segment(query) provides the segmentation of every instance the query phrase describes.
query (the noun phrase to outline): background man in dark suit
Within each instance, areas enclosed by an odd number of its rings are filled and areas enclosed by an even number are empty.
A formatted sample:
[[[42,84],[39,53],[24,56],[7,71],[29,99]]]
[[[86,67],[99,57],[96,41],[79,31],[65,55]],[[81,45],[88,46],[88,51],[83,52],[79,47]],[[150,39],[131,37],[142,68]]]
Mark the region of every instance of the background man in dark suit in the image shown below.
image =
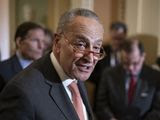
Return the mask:
[[[95,66],[98,61],[104,57],[104,53],[102,48],[103,32],[103,28],[101,24],[97,15],[93,12],[89,10],[85,9],[78,9],[78,8],[67,12],[61,17],[58,26],[57,30],[57,34],[55,34],[55,38],[53,47],[53,51],[40,59],[36,61],[30,66],[20,73],[9,82],[3,90],[0,95],[0,119],[7,120],[80,120],[92,120],[93,118],[92,114],[83,82],[89,77]]]
[[[110,67],[110,66],[112,67],[118,65],[120,62],[119,56],[119,52],[121,48],[121,46],[123,42],[127,35],[128,29],[126,24],[122,22],[113,22],[110,26],[110,35],[109,44],[108,44],[104,46],[105,51],[107,54],[107,55],[101,62],[103,61],[102,66],[105,67]]]
[[[145,59],[145,53],[142,45],[135,36],[134,38],[130,38],[123,43],[121,53],[122,60],[122,64],[118,66],[112,68],[106,69],[102,77],[98,91],[96,105],[96,111],[98,119],[99,120],[160,120],[160,93],[158,83],[157,83],[160,79],[160,73],[157,71],[148,66],[143,64]]]
[[[31,22],[24,22],[18,26],[15,34],[16,52],[12,57],[4,61],[0,62],[0,84],[2,85],[0,89],[1,90],[8,81],[15,75],[30,64],[32,61],[37,59],[41,57],[43,53],[44,45],[44,38],[45,36],[43,27],[35,23]]]
[[[126,37],[127,36],[128,28],[127,30],[127,25],[121,22],[116,21],[118,22],[113,22],[110,26],[110,31],[109,35],[110,35],[109,39],[109,43],[108,44],[104,46],[104,49],[106,53],[106,57],[105,55],[104,59],[100,60],[97,64],[89,79],[89,80],[88,84],[89,83],[94,86],[94,93],[93,97],[94,96],[92,101],[93,103],[93,109],[95,109],[95,103],[96,95],[99,83],[102,76],[102,74],[105,68],[108,67],[112,67],[119,64],[120,63],[119,58],[119,53],[121,46],[121,45]]]
[[[103,72],[106,67],[112,67],[120,63],[119,58],[119,53],[121,46],[121,45],[126,37],[127,35],[128,30],[126,25],[124,23],[120,22],[113,22],[110,26],[110,36],[109,43],[106,45],[104,45],[104,49],[107,55],[103,58],[105,59],[100,60],[97,64],[92,74],[91,75],[90,80],[96,84],[98,84],[100,79],[101,75],[100,73],[104,73]]]

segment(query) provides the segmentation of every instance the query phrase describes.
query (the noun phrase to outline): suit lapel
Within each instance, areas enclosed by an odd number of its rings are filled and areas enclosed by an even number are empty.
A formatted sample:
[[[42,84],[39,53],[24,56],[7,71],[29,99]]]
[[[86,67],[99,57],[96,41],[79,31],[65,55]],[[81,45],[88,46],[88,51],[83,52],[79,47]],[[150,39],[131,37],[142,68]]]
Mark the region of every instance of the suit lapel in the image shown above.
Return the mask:
[[[127,104],[126,98],[127,96],[126,95],[125,84],[125,80],[126,78],[125,77],[126,75],[124,70],[122,66],[119,66],[119,69],[116,70],[119,70],[115,72],[117,72],[115,75],[116,78],[117,76],[116,81],[117,85],[116,86],[118,87],[117,91],[118,93],[119,98],[120,96],[121,103],[125,103],[122,105]],[[116,74],[119,73],[119,75]]]
[[[65,90],[62,84],[61,83],[57,83],[55,84],[51,87],[50,94],[53,100],[57,105],[58,107],[66,118],[66,119],[71,120],[71,119],[76,120],[78,120],[79,119],[75,110],[74,109],[74,108]]]
[[[138,79],[135,92],[133,99],[133,104],[135,104],[139,98],[139,96],[141,92],[145,86],[145,83],[141,81],[143,80],[139,79]]]
[[[84,84],[84,82],[83,84],[80,80],[78,83],[78,85],[82,99],[87,111],[88,116],[89,120],[92,120],[93,118],[91,107],[89,103],[89,102],[86,91]]]
[[[42,64],[46,63],[45,64],[46,68],[40,68],[43,72],[44,75],[46,79],[46,83],[49,84],[49,85],[51,88],[49,92],[49,95],[55,103],[60,110],[67,120],[79,120],[78,116],[70,100],[68,95],[65,90],[65,89],[62,84],[62,82],[55,69],[53,66],[53,64],[51,62],[49,54],[44,60]]]
[[[145,75],[149,75],[145,72],[147,71],[143,68],[138,80],[137,83],[136,91],[134,99],[133,104],[137,102],[138,102],[142,95],[143,98],[143,95],[147,95],[147,92],[149,88],[148,89],[148,85],[147,81],[148,77]]]
[[[12,59],[12,65],[14,73],[17,73],[23,69],[22,66],[21,66],[17,56],[15,54]]]

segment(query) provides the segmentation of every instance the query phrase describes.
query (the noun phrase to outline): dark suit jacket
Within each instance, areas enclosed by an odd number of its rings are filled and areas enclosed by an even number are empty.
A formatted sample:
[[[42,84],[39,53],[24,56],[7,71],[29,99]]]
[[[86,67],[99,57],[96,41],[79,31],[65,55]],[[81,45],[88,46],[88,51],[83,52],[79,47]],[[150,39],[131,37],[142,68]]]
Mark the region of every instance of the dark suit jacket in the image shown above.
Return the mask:
[[[106,45],[105,47],[104,45],[104,49],[106,53],[106,55],[102,60],[98,61],[97,65],[96,65],[94,70],[89,78],[89,80],[87,81],[92,82],[90,83],[94,85],[94,87],[93,104],[92,109],[93,107],[93,111],[95,111],[95,101],[97,93],[97,90],[99,85],[100,79],[101,81],[102,74],[105,68],[107,68],[111,66],[110,60],[111,58],[111,54],[112,52],[111,47],[110,45]]]
[[[118,66],[113,68],[107,69],[105,71],[99,87],[97,96],[96,105],[96,112],[99,119],[97,120],[105,120],[109,119],[114,116],[115,117],[119,120],[160,120],[160,93],[158,84],[160,85],[157,81],[160,81],[160,73],[147,66],[144,65],[142,70],[140,74],[140,78],[137,82],[137,86],[135,95],[133,101],[132,105],[128,105],[127,97],[125,87],[125,81],[126,73],[122,66]]]
[[[73,106],[67,94],[57,73],[52,64],[50,59],[49,55],[45,56],[39,60],[35,61],[32,65],[27,68],[14,77],[5,87],[1,93],[0,96],[0,120],[79,120],[78,116],[75,111]],[[88,114],[89,120],[93,120],[91,109],[89,103],[88,104],[87,94],[85,90],[84,84],[80,81],[78,81],[78,85],[82,98],[83,101],[86,107]]]
[[[16,55],[15,55],[10,58],[4,61],[0,62],[0,92],[1,90],[8,81],[15,75],[22,70],[22,68],[18,59]]]

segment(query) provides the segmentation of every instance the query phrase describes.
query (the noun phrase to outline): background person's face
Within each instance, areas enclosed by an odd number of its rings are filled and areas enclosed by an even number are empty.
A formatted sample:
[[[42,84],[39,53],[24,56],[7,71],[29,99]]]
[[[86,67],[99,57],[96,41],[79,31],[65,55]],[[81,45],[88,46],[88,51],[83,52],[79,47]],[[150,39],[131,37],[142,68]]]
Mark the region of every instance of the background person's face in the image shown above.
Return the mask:
[[[45,35],[43,30],[41,29],[32,29],[34,30],[30,30],[26,36],[24,40],[20,41],[19,40],[18,48],[23,57],[30,60],[35,60],[39,58],[43,55],[44,45],[44,39]]]
[[[111,40],[111,44],[114,51],[119,50],[121,46],[121,45],[123,42],[126,36],[126,35],[123,31],[113,30],[112,30],[110,34]]]
[[[140,54],[139,50],[136,46],[132,49],[135,49],[130,53],[128,53],[124,51],[122,51],[122,62],[125,69],[130,72],[134,75],[136,75],[141,71],[145,56],[145,54]]]
[[[84,47],[85,46],[87,50],[95,51],[93,50],[96,49],[96,47],[101,47],[102,43],[103,35],[103,29],[101,25],[96,20],[84,17],[80,17],[80,16],[74,19],[68,27],[68,31],[65,34],[70,43],[74,44],[75,43],[79,45]],[[60,41],[61,45],[59,55],[59,60],[60,64],[67,75],[78,80],[84,80],[88,79],[96,64],[98,60],[93,56],[93,53],[83,54],[85,55],[79,55],[73,51],[73,49],[68,46],[70,45],[66,43],[64,39],[66,38],[62,37]]]

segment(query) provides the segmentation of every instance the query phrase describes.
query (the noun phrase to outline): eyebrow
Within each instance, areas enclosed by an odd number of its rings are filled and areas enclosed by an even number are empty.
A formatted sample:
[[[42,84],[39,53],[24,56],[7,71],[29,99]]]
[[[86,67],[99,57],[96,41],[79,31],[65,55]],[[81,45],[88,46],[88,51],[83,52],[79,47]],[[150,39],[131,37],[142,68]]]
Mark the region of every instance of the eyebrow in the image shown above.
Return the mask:
[[[75,35],[76,38],[83,40],[89,41],[89,39],[82,35]]]
[[[89,42],[89,39],[86,37],[82,35],[75,35],[75,37],[84,41],[84,39],[86,43],[86,41]],[[94,42],[96,42],[100,44],[102,44],[102,39],[99,39]]]

